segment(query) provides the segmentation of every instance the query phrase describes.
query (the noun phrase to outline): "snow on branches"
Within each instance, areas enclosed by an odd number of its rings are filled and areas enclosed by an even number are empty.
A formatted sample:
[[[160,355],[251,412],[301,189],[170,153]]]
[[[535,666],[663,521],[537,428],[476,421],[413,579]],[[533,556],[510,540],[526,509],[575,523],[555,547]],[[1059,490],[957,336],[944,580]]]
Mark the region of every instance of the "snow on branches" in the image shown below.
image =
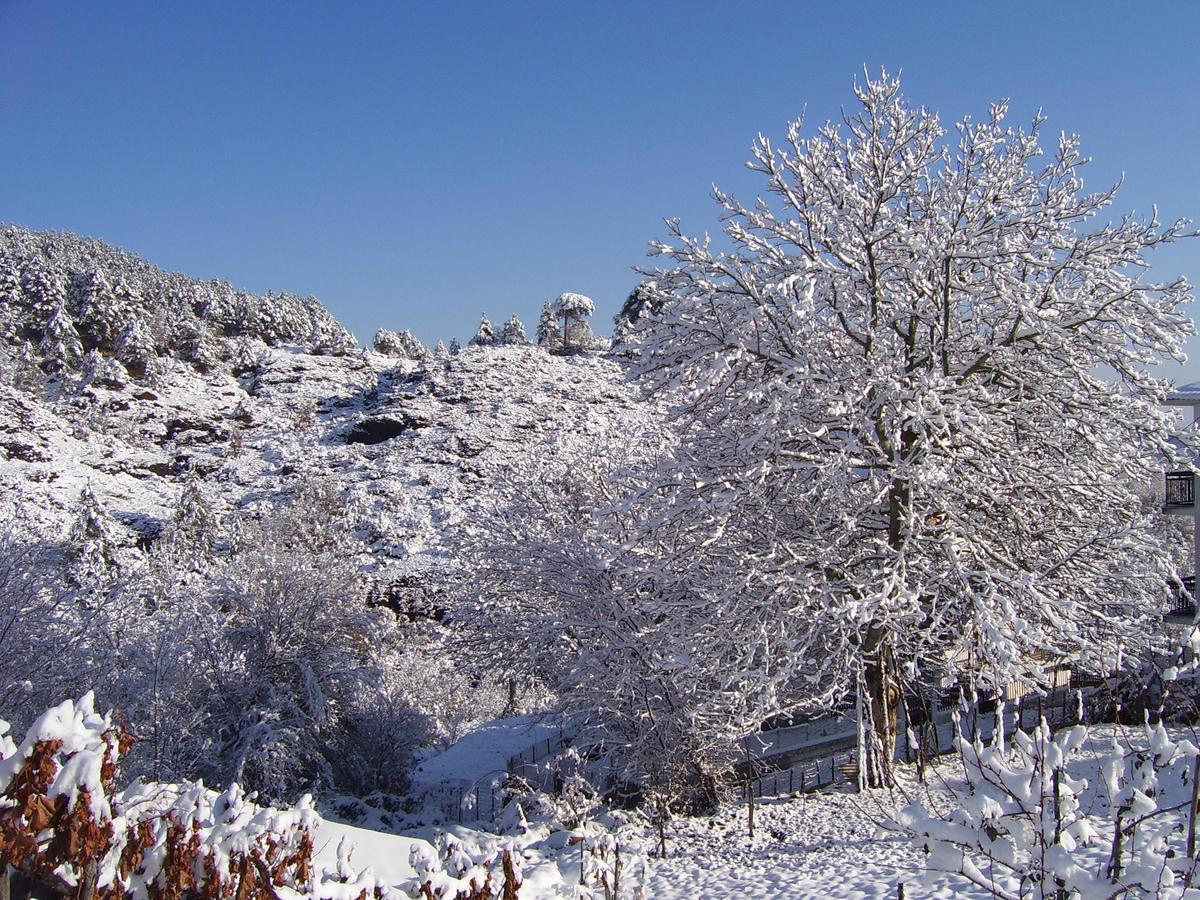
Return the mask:
[[[892,825],[909,834],[926,853],[926,876],[934,884],[956,875],[1004,900],[1032,897],[1183,897],[1195,877],[1194,840],[1195,797],[1191,784],[1198,750],[1188,739],[1173,740],[1162,724],[1134,729],[1128,747],[1113,737],[1107,751],[1089,760],[1083,750],[1097,739],[1082,725],[1053,734],[1044,719],[1030,734],[1018,730],[1007,747],[1000,732],[989,746],[958,734],[955,744],[966,774],[961,784],[945,785],[949,795],[939,798],[940,812],[918,799],[899,811]]]
[[[1160,359],[1179,359],[1192,326],[1181,308],[1190,299],[1187,281],[1146,278],[1147,252],[1186,236],[1186,224],[1103,216],[1116,192],[1084,193],[1079,141],[1066,135],[1043,152],[1040,115],[1027,130],[1006,125],[1004,103],[955,126],[951,141],[936,115],[905,102],[897,80],[883,74],[855,87],[856,111],[804,137],[802,121],[792,123],[782,148],[760,135],[749,166],[764,177],[769,198],[750,205],[717,190],[726,241],[691,238],[670,222],[670,240],[651,245],[668,265],[644,272],[649,296],[625,335],[647,394],[669,393],[681,438],[672,469],[662,480],[662,523],[698,555],[734,559],[744,601],[788,630],[793,665],[808,700],[827,707],[861,684],[884,761],[891,755],[902,679],[927,683],[954,670],[998,687],[1017,675],[1041,677],[1033,661],[1078,656],[1105,666],[1146,644],[1173,566],[1144,521],[1135,488],[1157,475],[1157,454],[1165,452],[1169,421],[1159,404],[1166,385],[1150,373]]]

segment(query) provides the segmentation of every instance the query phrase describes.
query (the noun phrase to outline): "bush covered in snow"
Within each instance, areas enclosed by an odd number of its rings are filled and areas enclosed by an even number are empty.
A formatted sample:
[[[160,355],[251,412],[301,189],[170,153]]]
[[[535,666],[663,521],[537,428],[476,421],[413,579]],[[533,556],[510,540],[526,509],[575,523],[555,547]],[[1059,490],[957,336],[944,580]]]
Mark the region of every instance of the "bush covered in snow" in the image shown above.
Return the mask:
[[[961,784],[949,783],[941,795],[915,800],[897,814],[896,822],[925,852],[929,880],[935,883],[949,876],[962,878],[996,897],[1121,897],[1182,898],[1197,876],[1196,835],[1197,796],[1195,790],[1197,748],[1190,740],[1172,738],[1162,724],[1134,729],[1127,744],[1115,737],[1097,762],[1082,761],[1080,751],[1089,740],[1089,728],[1077,725],[1053,735],[1044,720],[1032,733],[1016,732],[1008,745],[1000,730],[990,745],[958,736],[955,743],[965,774]]]

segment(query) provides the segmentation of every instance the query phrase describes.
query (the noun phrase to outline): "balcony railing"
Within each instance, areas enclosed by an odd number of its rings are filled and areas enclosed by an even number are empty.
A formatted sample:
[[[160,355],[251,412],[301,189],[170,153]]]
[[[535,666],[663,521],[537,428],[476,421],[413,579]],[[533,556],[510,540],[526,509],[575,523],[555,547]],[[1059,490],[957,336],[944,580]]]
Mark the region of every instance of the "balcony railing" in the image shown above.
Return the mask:
[[[1166,474],[1164,506],[1169,509],[1176,508],[1189,508],[1195,506],[1195,475],[1190,472],[1174,472]]]
[[[1196,576],[1183,577],[1180,581],[1174,583],[1168,601],[1167,616],[1190,616],[1194,614],[1196,607],[1195,593],[1196,589]]]

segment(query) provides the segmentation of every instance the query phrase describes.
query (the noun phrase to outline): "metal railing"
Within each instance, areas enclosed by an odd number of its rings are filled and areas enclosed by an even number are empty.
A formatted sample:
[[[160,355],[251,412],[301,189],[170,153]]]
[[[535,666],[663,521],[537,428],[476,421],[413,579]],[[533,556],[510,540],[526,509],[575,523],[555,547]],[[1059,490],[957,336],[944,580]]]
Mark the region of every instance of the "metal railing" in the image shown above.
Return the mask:
[[[1190,508],[1195,506],[1195,475],[1190,472],[1172,472],[1165,475],[1165,494],[1164,507],[1168,509]]]

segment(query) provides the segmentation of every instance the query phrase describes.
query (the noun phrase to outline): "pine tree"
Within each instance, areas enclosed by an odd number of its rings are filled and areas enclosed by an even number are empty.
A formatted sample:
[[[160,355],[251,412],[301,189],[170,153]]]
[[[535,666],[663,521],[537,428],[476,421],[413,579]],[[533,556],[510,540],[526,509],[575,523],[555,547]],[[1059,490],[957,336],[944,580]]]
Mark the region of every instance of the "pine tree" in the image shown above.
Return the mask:
[[[423,359],[429,355],[428,349],[423,345],[421,341],[414,336],[410,330],[404,329],[397,336],[398,341],[403,355],[407,358],[413,360],[419,360]]]
[[[561,349],[563,342],[563,333],[558,320],[558,316],[549,301],[543,306],[537,331],[537,342],[538,346],[548,350]]]
[[[0,265],[0,342],[15,342],[21,338],[24,330],[21,314],[23,303],[23,295],[19,270],[13,265]]]
[[[482,316],[476,333],[469,343],[472,346],[479,346],[483,347],[495,345],[495,337],[492,325],[484,313]]]
[[[43,330],[39,349],[43,370],[50,374],[62,375],[76,367],[84,354],[81,340],[66,306],[66,301],[64,296],[52,312]]]
[[[628,296],[620,311],[614,318],[613,347],[621,347],[632,330],[645,314],[656,314],[661,307],[661,301],[654,297],[654,282],[648,281],[636,286]]]
[[[105,352],[112,353],[115,349],[115,343],[132,312],[110,284],[102,271],[93,269],[84,279],[79,293],[78,310],[79,327],[83,337],[89,347],[98,347]]]
[[[157,356],[152,338],[139,320],[135,318],[126,327],[118,339],[116,349],[116,356],[125,366],[133,378],[144,378],[153,374]]]
[[[212,506],[201,489],[200,479],[193,473],[188,478],[181,493],[172,521],[168,538],[170,546],[177,551],[192,554],[202,561],[210,554],[219,533],[219,520]]]
[[[525,327],[519,318],[514,314],[508,318],[503,327],[499,336],[498,343],[504,345],[524,345],[529,343],[526,334]]]
[[[76,586],[93,591],[104,591],[116,578],[120,572],[118,532],[89,483],[83,490],[75,509],[75,519],[68,535],[67,554],[70,577]]]
[[[586,320],[594,311],[594,303],[588,296],[572,292],[565,292],[547,305],[557,319],[561,321],[560,336],[561,342],[558,348],[564,352],[573,352],[590,348],[593,341],[590,325]]]

